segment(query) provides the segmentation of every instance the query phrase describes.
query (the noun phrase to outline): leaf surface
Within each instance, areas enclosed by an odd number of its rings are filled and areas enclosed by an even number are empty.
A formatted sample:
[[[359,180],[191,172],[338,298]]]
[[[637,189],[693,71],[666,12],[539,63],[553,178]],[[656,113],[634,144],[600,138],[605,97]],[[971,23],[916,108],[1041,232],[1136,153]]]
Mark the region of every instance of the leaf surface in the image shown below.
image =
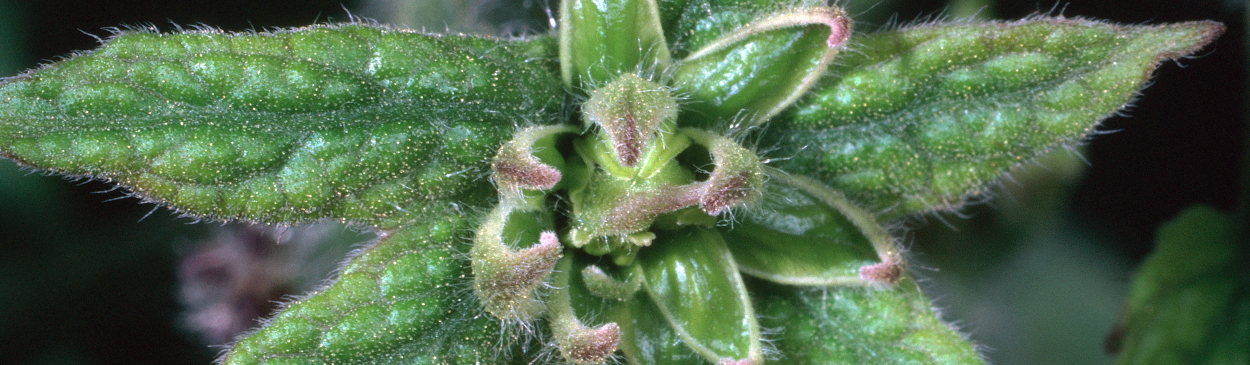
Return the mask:
[[[484,176],[489,169],[487,161],[519,125],[533,121],[549,121],[563,99],[558,77],[549,66],[555,50],[550,38],[511,42],[488,38],[428,35],[361,24],[349,24],[250,34],[228,34],[204,31],[178,34],[126,33],[116,36],[98,50],[4,81],[0,88],[0,154],[31,166],[71,175],[84,175],[112,180],[130,188],[141,198],[159,201],[197,216],[289,223],[330,218],[390,227],[407,217],[416,218],[449,205],[476,205],[494,196]]]
[[[865,236],[843,215],[817,199],[793,187],[787,186],[775,180],[765,184],[762,202],[736,215],[734,223],[717,229],[723,236],[740,270],[744,273],[783,284],[824,286],[839,285],[863,285],[859,272],[862,266],[881,263],[879,256]]]
[[[355,364],[398,363],[445,364],[506,363],[506,353],[516,353],[519,341],[509,336],[502,336],[498,320],[483,313],[475,297],[466,292],[468,267],[458,253],[467,250],[468,241],[459,238],[469,226],[463,218],[452,214],[396,231],[360,252],[347,264],[334,283],[303,298],[290,303],[262,328],[239,341],[224,358],[223,364],[322,363]]]
[[[810,175],[847,194],[870,211],[888,211],[884,219],[956,205],[965,197],[981,191],[1012,167],[1045,152],[1079,142],[1095,129],[1097,123],[1127,106],[1162,61],[1188,56],[1212,41],[1224,28],[1215,22],[1195,22],[1155,26],[1122,26],[1080,19],[1032,18],[1009,23],[941,24],[902,29],[851,39],[851,51],[844,52],[825,80],[784,119],[770,123],[761,145],[780,147],[772,154],[783,159],[774,166],[791,173]]]
[[[937,318],[929,302],[911,279],[905,279],[896,285],[885,289],[870,289],[851,287],[834,287],[823,289],[807,289],[790,286],[778,286],[755,280],[751,285],[762,328],[778,330],[777,336],[768,338],[785,357],[780,363],[799,365],[838,364],[984,364],[971,344]]]
[[[636,272],[644,278],[643,287],[659,312],[690,349],[709,360],[717,362],[724,360],[761,359],[760,330],[750,300],[732,257],[722,238],[715,231],[699,229],[685,229],[660,236],[650,249],[643,252],[638,260]]]

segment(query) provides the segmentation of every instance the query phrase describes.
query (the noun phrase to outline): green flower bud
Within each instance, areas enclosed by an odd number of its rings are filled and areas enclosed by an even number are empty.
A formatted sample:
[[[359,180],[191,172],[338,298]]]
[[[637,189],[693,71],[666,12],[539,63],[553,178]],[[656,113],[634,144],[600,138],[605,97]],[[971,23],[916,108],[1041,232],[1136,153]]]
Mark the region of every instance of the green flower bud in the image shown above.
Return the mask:
[[[576,128],[570,126],[559,125],[555,126],[533,127],[521,131],[512,139],[504,144],[494,158],[491,165],[492,177],[505,200],[522,198],[523,190],[551,190],[561,181],[562,175],[559,168],[564,166],[564,160],[555,149],[554,137],[559,134],[577,132]]]
[[[634,167],[639,161],[658,134],[666,131],[671,134],[677,115],[678,108],[676,102],[667,87],[643,79],[633,74],[624,74],[612,82],[595,90],[583,107],[586,121],[598,125],[611,147],[619,164],[625,167]]]
[[[554,232],[542,230],[534,246],[517,250],[503,244],[512,241],[504,236],[531,236],[541,230],[540,223],[531,212],[515,212],[506,205],[496,209],[478,231],[474,246],[470,252],[474,277],[474,292],[488,313],[507,322],[525,324],[541,315],[546,309],[537,291],[562,256],[562,246]]]

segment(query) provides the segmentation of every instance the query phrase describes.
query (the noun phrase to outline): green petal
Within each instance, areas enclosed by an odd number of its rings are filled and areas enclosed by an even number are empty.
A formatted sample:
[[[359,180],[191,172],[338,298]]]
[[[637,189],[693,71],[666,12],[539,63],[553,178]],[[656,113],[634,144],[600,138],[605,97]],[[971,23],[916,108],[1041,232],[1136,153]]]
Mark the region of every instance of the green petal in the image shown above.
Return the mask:
[[[1207,206],[1197,206],[1184,211],[1158,231],[1155,251],[1142,265],[1133,283],[1119,333],[1107,343],[1119,351],[1117,364],[1250,364],[1250,288],[1250,282],[1246,281],[1246,258],[1250,256],[1250,250],[1244,241],[1238,241],[1236,220]]]
[[[661,70],[668,65],[670,58],[659,17],[658,8],[655,0],[565,0],[561,2],[559,30],[559,46],[561,74],[566,86],[577,88],[585,88],[606,83],[622,73],[653,72]]]
[[[929,302],[911,279],[905,279],[898,284],[885,290],[848,287],[813,290],[761,282],[752,283],[752,292],[757,300],[761,327],[782,329],[776,336],[768,338],[784,356],[783,363],[791,365],[858,364],[984,364],[971,344],[937,318]]]
[[[644,287],[660,313],[689,348],[709,361],[748,359],[755,362],[762,361],[759,327],[747,293],[732,257],[724,242],[716,232],[699,228],[693,228],[674,232],[662,232],[650,248],[643,251],[634,270],[636,275],[644,275]]]
[[[564,98],[558,79],[543,61],[554,54],[551,39],[509,41],[461,36],[436,36],[355,24],[313,27],[267,33],[192,32],[176,34],[128,33],[115,37],[98,50],[4,81],[0,88],[0,154],[28,165],[60,173],[108,178],[132,189],[142,198],[156,200],[197,216],[289,223],[330,218],[390,227],[448,204],[478,205],[495,197],[489,182],[479,176],[489,169],[489,159],[521,120],[549,120]]]
[[[673,79],[674,86],[690,100],[689,106],[696,116],[683,119],[684,125],[705,126],[723,126],[741,122],[748,126],[758,126],[786,108],[807,92],[822,75],[850,34],[850,21],[840,9],[818,7],[793,9],[765,15],[721,36],[715,40],[694,50],[679,63]]]
[[[467,243],[460,238],[468,227],[464,219],[453,215],[447,216],[397,231],[362,251],[348,263],[334,284],[289,304],[262,328],[239,341],[224,358],[223,364],[254,364],[280,362],[355,364],[404,363],[499,363],[507,360],[499,355],[509,349],[515,354],[517,340],[500,336],[499,321],[481,312],[481,306],[472,295],[464,295],[462,277],[468,275],[466,262],[456,256],[467,249]]]
[[[861,267],[883,262],[866,237],[846,217],[824,202],[797,188],[772,179],[764,187],[763,198],[761,202],[735,215],[734,224],[717,228],[727,243],[739,268],[743,273],[783,284],[815,286],[846,285],[862,285],[869,284],[860,278]]]
[[[981,191],[1015,165],[1051,150],[1075,144],[1088,136],[1098,122],[1122,109],[1148,82],[1152,71],[1163,61],[1190,55],[1213,40],[1224,28],[1216,22],[1195,22],[1158,26],[1121,26],[1091,21],[1056,18],[1033,18],[1010,23],[946,24],[919,26],[852,39],[853,47],[807,99],[800,103],[787,120],[771,123],[761,144],[783,146],[775,155],[788,157],[775,166],[792,173],[816,176],[836,190],[844,191],[870,211],[888,211],[889,218],[958,204],[962,198]]]

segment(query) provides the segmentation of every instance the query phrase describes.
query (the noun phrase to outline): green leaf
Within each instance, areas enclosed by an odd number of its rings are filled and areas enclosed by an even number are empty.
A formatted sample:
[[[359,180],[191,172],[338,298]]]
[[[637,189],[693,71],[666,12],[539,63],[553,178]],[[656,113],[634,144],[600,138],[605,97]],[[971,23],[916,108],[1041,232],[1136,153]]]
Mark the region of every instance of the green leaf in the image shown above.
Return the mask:
[[[489,170],[488,160],[523,120],[547,121],[559,109],[563,91],[546,61],[554,52],[550,38],[511,42],[486,38],[426,35],[368,25],[350,24],[261,33],[233,34],[206,31],[177,34],[127,33],[116,36],[98,50],[5,81],[0,87],[0,155],[30,166],[61,173],[109,179],[132,189],[140,198],[162,202],[193,215],[287,223],[332,218],[389,227],[450,204],[475,205],[494,197],[490,184],[480,176]]]
[[[631,293],[627,297],[605,298],[592,292],[584,270],[593,263],[599,263],[598,267],[609,280],[615,280],[617,284],[632,285],[639,282],[642,276],[636,271],[605,263],[598,257],[581,254],[573,257],[571,269],[565,274],[558,271],[552,275],[558,278],[552,281],[557,285],[565,283],[560,276],[568,275],[567,286],[573,312],[581,322],[591,326],[612,322],[620,326],[621,336],[618,348],[629,365],[675,365],[710,364],[706,359],[692,351],[664,317],[650,296],[642,292]],[[556,296],[553,301],[561,299]]]
[[[759,326],[749,298],[732,257],[722,238],[714,231],[696,228],[666,233],[656,239],[652,247],[643,251],[638,260],[634,274],[644,276],[644,287],[662,316],[690,349],[710,361],[718,363],[723,360],[762,359]]]
[[[929,303],[912,280],[905,279],[888,289],[869,289],[850,287],[838,287],[823,289],[804,289],[756,281],[751,284],[762,328],[778,328],[778,334],[768,339],[784,357],[784,363],[794,365],[841,364],[984,364],[971,344],[937,318]]]
[[[869,241],[848,219],[828,205],[794,187],[785,185],[777,180],[770,180],[764,187],[762,201],[737,214],[732,225],[716,228],[724,238],[740,270],[747,274],[783,284],[824,286],[835,285],[865,285],[858,274],[863,266],[881,263],[879,256]]]
[[[1108,344],[1119,351],[1117,364],[1250,364],[1250,288],[1250,284],[1245,280],[1247,273],[1246,262],[1250,249],[1236,239],[1237,231],[1233,218],[1208,206],[1197,206],[1184,211],[1158,231],[1155,251],[1143,263],[1132,285],[1124,318]]]
[[[561,2],[559,30],[559,46],[561,74],[566,86],[578,88],[605,84],[621,73],[652,72],[664,69],[671,60],[659,18],[659,12],[655,0],[566,0]]]
[[[223,364],[300,363],[372,364],[380,363],[465,364],[506,362],[500,353],[515,352],[518,340],[502,336],[498,320],[481,312],[481,304],[464,290],[468,273],[467,262],[457,255],[467,249],[468,242],[461,238],[469,223],[457,215],[444,216],[394,232],[358,253],[346,266],[333,284],[306,297],[290,303],[261,329],[238,342],[224,358]]]
[[[795,3],[782,4],[771,0],[659,0],[660,17],[664,25],[665,37],[675,57],[684,58],[696,50],[704,47],[731,32],[746,25],[752,21],[771,13],[796,8],[824,6],[826,2],[815,0],[802,0]]]
[[[813,175],[837,190],[844,191],[869,211],[889,211],[885,219],[948,206],[980,191],[1012,167],[1045,152],[1079,142],[1095,129],[1097,123],[1125,107],[1148,81],[1152,71],[1163,61],[1189,55],[1211,42],[1224,28],[1216,22],[1195,22],[1157,26],[1122,26],[1085,20],[1054,18],[1032,18],[1011,23],[939,24],[902,29],[853,39],[851,48],[809,98],[800,102],[787,119],[770,124],[761,144],[780,146],[775,156],[791,157],[774,165],[791,173]]]
[[[656,315],[662,312],[651,299],[645,295],[640,295],[620,306],[614,314],[623,331],[619,348],[629,365],[687,365],[714,364],[698,354],[685,344],[685,340],[676,332],[662,315]]]
[[[679,63],[674,74],[673,85],[690,100],[688,107],[694,112],[682,123],[695,126],[723,126],[741,122],[748,126],[758,126],[783,110],[808,91],[823,74],[850,34],[850,21],[839,8],[814,7],[793,9],[771,13],[765,13],[734,31],[728,32],[694,50]]]

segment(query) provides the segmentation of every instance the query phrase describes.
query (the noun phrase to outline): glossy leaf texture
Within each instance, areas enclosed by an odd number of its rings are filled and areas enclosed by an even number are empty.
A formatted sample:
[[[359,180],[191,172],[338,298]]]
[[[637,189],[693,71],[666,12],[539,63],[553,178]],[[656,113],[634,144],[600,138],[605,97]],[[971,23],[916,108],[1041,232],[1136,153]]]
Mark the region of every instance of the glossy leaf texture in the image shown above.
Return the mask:
[[[468,250],[469,242],[462,237],[469,224],[453,213],[393,232],[369,247],[358,251],[332,284],[303,298],[289,303],[261,329],[240,340],[224,358],[222,364],[366,364],[389,363],[425,364],[472,364],[509,362],[506,354],[518,353],[521,342],[512,336],[504,336],[498,321],[483,312],[475,297],[469,292],[468,269],[459,254]]]
[[[132,30],[113,37],[101,48],[4,81],[0,88],[0,154],[30,166],[59,173],[107,179],[132,189],[137,196],[198,216],[289,223],[329,218],[387,227],[454,205],[475,206],[495,196],[487,178],[489,159],[520,125],[550,121],[561,106],[563,91],[551,63],[555,45],[550,37],[518,42],[466,36],[429,35],[364,24],[322,26],[262,33],[230,34],[208,30],[166,35]]]
[[[828,205],[796,188],[772,180],[765,184],[762,201],[736,214],[733,224],[716,228],[724,238],[739,268],[743,273],[783,284],[808,286],[867,285],[859,276],[861,267],[882,262],[878,254],[863,234],[844,216]]]
[[[651,72],[664,69],[671,60],[659,18],[659,10],[654,0],[567,0],[561,2],[559,27],[561,75],[566,85],[577,88],[586,88],[607,83],[621,73]]]
[[[675,54],[681,57],[672,74],[674,87],[688,100],[686,107],[691,110],[683,119],[683,125],[723,128],[735,124],[759,126],[787,107],[809,90],[823,74],[850,34],[850,21],[840,9],[825,7],[819,1],[785,7],[730,1],[688,2],[682,16],[671,33]]]
[[[1117,364],[1160,365],[1183,364],[1250,364],[1250,298],[1250,284],[1247,280],[1246,260],[1250,257],[1250,248],[1237,240],[1238,231],[1235,219],[1208,206],[1195,206],[1184,211],[1158,231],[1155,251],[1143,262],[1133,282],[1124,315],[1107,343],[1111,351],[1118,351]]]
[[[1008,23],[938,24],[902,29],[851,39],[852,44],[810,96],[766,129],[760,145],[780,148],[771,155],[780,159],[774,166],[791,173],[810,175],[847,194],[867,210],[882,213],[882,220],[957,205],[966,197],[979,192],[1013,167],[1045,152],[1075,144],[1093,132],[1099,122],[1127,106],[1161,62],[1191,55],[1223,32],[1223,26],[1213,22],[1195,22],[1155,26],[1122,26],[1088,20],[1038,17]]]
[[[644,251],[638,260],[636,273],[643,278],[643,287],[660,314],[687,347],[710,361],[762,360],[760,329],[749,297],[732,256],[719,234],[711,230],[692,228],[669,233],[658,237],[652,248]]]
[[[885,289],[871,289],[851,287],[807,288],[774,285],[758,280],[750,284],[762,328],[776,330],[776,335],[768,337],[778,352],[786,356],[777,362],[793,365],[853,364],[984,364],[983,360],[966,340],[937,318],[928,301],[911,279],[905,279],[896,285]]]

